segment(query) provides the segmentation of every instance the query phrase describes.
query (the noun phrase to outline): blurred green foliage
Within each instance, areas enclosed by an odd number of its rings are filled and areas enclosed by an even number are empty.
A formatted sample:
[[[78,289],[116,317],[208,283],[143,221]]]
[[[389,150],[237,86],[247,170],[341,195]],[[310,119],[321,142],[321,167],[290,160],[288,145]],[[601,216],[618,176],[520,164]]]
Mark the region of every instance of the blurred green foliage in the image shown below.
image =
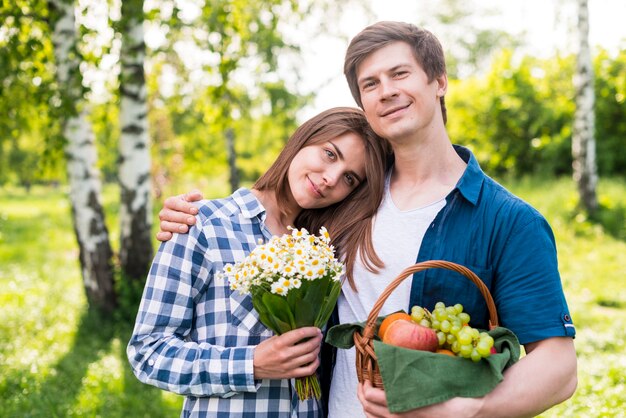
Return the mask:
[[[305,15],[321,11],[326,32],[337,17],[326,11],[332,1],[302,3],[291,0],[211,0],[196,3],[196,15],[185,13],[175,0],[155,0],[144,8],[147,26],[161,29],[164,41],[148,49],[146,64],[154,183],[158,192],[169,184],[183,182],[183,176],[225,178],[228,172],[225,134],[228,129],[234,133],[238,169],[243,183],[253,181],[270,164],[298,123],[297,112],[313,98],[297,95],[293,82],[298,80],[297,47],[283,38],[280,23],[288,21],[295,27]],[[463,73],[463,79],[451,79],[447,97],[450,135],[453,142],[470,146],[486,170],[499,175],[533,173],[562,175],[571,173],[571,130],[574,108],[574,55],[557,55],[545,60],[513,53],[518,41],[497,31],[484,33],[470,24],[473,13],[459,1],[449,0],[431,17],[442,24],[442,34],[461,28],[464,36],[450,35],[449,44],[464,47],[449,50],[450,78]],[[58,121],[65,110],[55,80],[47,3],[43,0],[0,3],[0,112],[0,184],[24,185],[65,180]],[[104,91],[85,88],[99,148],[99,163],[105,182],[116,181],[119,122],[116,44],[121,40],[113,30],[119,26],[119,14],[110,5],[107,28],[101,29],[91,20],[79,17],[81,41],[74,51],[81,56],[83,73],[99,69],[104,76]],[[601,176],[626,173],[626,153],[621,152],[626,136],[626,49],[614,54],[598,49],[594,61],[596,104],[595,109],[598,171]],[[93,15],[97,3],[77,3],[78,16]],[[277,75],[279,60],[283,69],[289,64],[295,79],[287,83]]]
[[[298,55],[298,46],[288,44],[278,25],[286,20],[295,26],[309,9],[302,9],[295,0],[209,0],[184,7],[174,0],[157,0],[144,6],[147,27],[159,27],[165,41],[153,49],[148,49],[146,64],[149,93],[149,117],[153,142],[154,172],[157,186],[173,180],[186,168],[188,174],[210,176],[227,170],[224,133],[228,129],[234,131],[240,170],[244,178],[256,178],[276,155],[296,125],[296,113],[310,99],[296,94],[293,82],[298,80],[298,68],[293,64],[294,79],[289,86],[277,76],[278,61],[289,54]],[[65,181],[63,161],[63,140],[60,134],[59,116],[75,111],[56,82],[50,23],[51,15],[46,0],[27,1],[0,2],[0,184],[23,185]],[[120,34],[112,30],[120,27],[118,7],[103,0],[98,2],[76,2],[81,39],[72,51],[81,61],[84,88],[99,149],[99,165],[105,182],[115,181],[117,171],[119,128],[119,51]],[[95,17],[105,10],[103,28]],[[195,7],[199,8],[197,15],[186,13]],[[103,84],[93,82],[101,78]]]
[[[517,176],[525,174],[558,175],[571,173],[571,134],[575,106],[572,80],[575,66],[574,56],[559,56],[548,59],[539,59],[527,56],[520,59],[514,55],[513,51],[504,49],[494,59],[489,71],[485,75],[450,81],[447,98],[449,132],[453,142],[470,146],[485,169],[492,174]],[[626,138],[626,50],[613,57],[602,49],[596,56],[594,61],[596,101],[595,114],[596,126],[597,162],[600,176],[615,175],[626,172],[626,153],[622,152]]]
[[[482,165],[491,173],[516,176],[528,173],[559,175],[571,173],[571,130],[574,108],[572,79],[574,67],[574,56],[559,56],[549,59],[539,59],[527,56],[520,60],[509,50],[502,50],[494,59],[489,71],[483,75],[460,80],[450,80],[447,98],[449,134],[454,143],[463,144],[472,148]],[[183,180],[182,176],[221,177],[228,171],[224,132],[226,125],[234,129],[240,174],[243,182],[253,181],[268,167],[297,125],[297,112],[310,98],[297,96],[280,81],[266,82],[256,96],[246,95],[244,86],[232,86],[229,93],[234,98],[229,109],[238,116],[227,120],[224,115],[224,108],[215,105],[215,87],[185,93],[179,92],[165,99],[156,93],[165,63],[154,66],[147,80],[151,94],[149,113],[155,184],[160,187]],[[595,58],[597,164],[600,176],[611,176],[626,172],[626,153],[621,151],[626,142],[626,50],[614,56],[601,50]],[[0,184],[30,184],[43,181],[63,180],[65,174],[60,170],[34,170],[30,167],[40,165],[46,148],[44,139],[47,123],[45,119],[31,118],[29,123],[32,129],[0,140]],[[100,165],[105,181],[115,181],[119,119],[116,102],[105,102],[92,105],[92,119],[100,152]]]

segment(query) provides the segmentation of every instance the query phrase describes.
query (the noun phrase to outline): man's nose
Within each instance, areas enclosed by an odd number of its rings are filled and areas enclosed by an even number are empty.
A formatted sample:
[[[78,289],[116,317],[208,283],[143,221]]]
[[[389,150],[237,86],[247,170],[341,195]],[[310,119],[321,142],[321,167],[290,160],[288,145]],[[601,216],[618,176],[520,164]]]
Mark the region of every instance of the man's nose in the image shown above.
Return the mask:
[[[384,99],[394,97],[398,94],[398,90],[393,81],[393,80],[388,79],[384,78],[380,80],[381,94],[381,98]]]

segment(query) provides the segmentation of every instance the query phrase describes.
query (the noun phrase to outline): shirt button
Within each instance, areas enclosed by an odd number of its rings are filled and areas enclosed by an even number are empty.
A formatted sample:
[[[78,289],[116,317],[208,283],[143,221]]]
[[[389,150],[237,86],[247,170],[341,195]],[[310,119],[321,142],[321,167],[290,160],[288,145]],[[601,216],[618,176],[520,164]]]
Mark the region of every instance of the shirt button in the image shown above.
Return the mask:
[[[154,367],[154,363],[155,363],[153,359],[149,359],[148,364],[148,365],[152,367],[153,365]]]
[[[563,319],[568,322],[571,320],[570,316],[568,314],[564,314]]]

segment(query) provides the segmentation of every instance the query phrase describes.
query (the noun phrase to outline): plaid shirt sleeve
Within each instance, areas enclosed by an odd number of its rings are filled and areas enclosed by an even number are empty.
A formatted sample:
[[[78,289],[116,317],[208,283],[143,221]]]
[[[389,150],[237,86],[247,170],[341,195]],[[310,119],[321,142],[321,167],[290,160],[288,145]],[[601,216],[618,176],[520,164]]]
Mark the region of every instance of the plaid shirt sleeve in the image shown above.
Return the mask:
[[[141,381],[178,394],[196,396],[212,396],[229,397],[238,392],[256,392],[260,384],[254,380],[253,363],[253,346],[226,347],[193,341],[189,338],[194,326],[194,299],[213,281],[211,261],[206,258],[208,241],[201,227],[191,227],[189,234],[175,234],[172,240],[162,243],[152,265],[145,287],[134,330],[127,348],[127,354],[135,375]]]

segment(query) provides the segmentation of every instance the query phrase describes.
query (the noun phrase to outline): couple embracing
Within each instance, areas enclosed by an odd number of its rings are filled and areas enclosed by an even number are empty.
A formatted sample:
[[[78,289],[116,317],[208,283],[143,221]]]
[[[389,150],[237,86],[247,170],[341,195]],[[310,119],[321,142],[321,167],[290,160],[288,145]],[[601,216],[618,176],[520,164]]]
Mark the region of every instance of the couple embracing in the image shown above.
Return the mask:
[[[470,150],[453,144],[447,134],[445,96],[448,86],[443,48],[431,32],[402,22],[379,22],[364,29],[349,44],[343,69],[358,108],[332,108],[310,119],[296,130],[272,166],[250,189],[242,188],[226,198],[188,203],[202,198],[198,192],[167,199],[161,214],[161,245],[150,270],[127,354],[135,374],[143,382],[186,396],[181,417],[347,417],[490,417],[533,416],[571,397],[577,385],[573,327],[561,283],[553,233],[545,218],[483,173]],[[456,398],[394,416],[388,410],[384,390],[357,381],[354,350],[339,350],[321,360],[322,331],[314,327],[305,327],[277,336],[262,325],[251,306],[240,302],[218,274],[226,264],[240,261],[260,242],[285,233],[289,226],[315,231],[325,225],[346,268],[346,278],[336,308],[338,323],[364,322],[380,294],[401,270],[419,261],[445,259],[468,267],[480,277],[494,297],[501,324],[516,333],[527,354],[505,372],[503,381],[483,398]],[[436,301],[451,300],[464,306],[476,328],[487,328],[488,314],[479,293],[471,293],[456,280],[448,280],[446,271],[434,270],[404,282],[386,302],[381,315],[418,305],[432,308]],[[329,378],[321,381],[326,397],[300,401],[293,390],[292,379],[317,373]]]

